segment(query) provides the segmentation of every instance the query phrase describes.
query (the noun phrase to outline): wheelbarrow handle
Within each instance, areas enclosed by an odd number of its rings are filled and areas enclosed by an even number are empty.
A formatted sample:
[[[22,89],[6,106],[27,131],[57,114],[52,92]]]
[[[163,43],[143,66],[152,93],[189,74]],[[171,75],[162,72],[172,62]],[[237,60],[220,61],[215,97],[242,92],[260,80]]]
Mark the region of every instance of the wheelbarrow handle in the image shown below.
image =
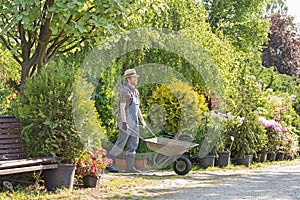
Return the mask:
[[[144,142],[146,140],[137,132],[130,128],[127,129],[136,137],[137,137],[141,138]],[[129,134],[130,134],[130,133],[129,132]]]
[[[145,138],[144,138],[138,133],[134,130],[130,128],[127,129],[132,133],[133,133],[133,135],[140,138],[144,141],[145,141]],[[156,136],[151,129],[147,126],[146,127],[146,128],[155,138]]]
[[[146,128],[155,138],[156,136],[150,128],[146,125]]]

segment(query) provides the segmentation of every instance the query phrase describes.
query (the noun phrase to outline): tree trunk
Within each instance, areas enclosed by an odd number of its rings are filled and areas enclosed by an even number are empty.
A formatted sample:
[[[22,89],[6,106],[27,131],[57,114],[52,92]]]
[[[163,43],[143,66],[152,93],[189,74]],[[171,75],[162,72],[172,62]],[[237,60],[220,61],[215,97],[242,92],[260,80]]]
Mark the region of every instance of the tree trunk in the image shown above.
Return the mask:
[[[22,92],[26,79],[27,78],[29,77],[29,74],[31,66],[30,63],[21,63],[21,69],[22,67],[21,74],[21,78],[20,91]]]

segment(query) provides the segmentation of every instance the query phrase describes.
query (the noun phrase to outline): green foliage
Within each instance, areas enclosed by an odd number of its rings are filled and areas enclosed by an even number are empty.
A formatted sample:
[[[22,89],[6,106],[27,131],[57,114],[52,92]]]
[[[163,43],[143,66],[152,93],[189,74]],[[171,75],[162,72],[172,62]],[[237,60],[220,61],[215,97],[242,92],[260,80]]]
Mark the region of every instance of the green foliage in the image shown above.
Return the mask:
[[[4,115],[9,113],[11,109],[11,104],[13,103],[13,99],[16,98],[17,95],[11,91],[12,90],[6,88],[1,85],[0,86],[0,115]]]
[[[157,104],[158,106],[152,109],[151,113],[154,113],[151,117],[151,126],[153,126],[154,130],[157,129],[169,133],[175,137],[179,137],[186,132],[193,132],[198,126],[201,121],[201,113],[207,109],[207,105],[205,102],[205,97],[194,92],[190,86],[186,83],[178,81],[172,84],[165,86],[161,86],[156,89],[153,93],[151,97],[148,102],[149,106]],[[165,110],[160,110],[163,108]],[[163,127],[160,126],[163,125]]]
[[[234,139],[234,141],[232,147],[232,153],[235,159],[237,159],[244,158],[246,154],[247,155],[254,154],[257,152],[262,151],[265,146],[266,146],[267,138],[266,132],[258,120],[258,116],[253,113],[248,113],[245,117],[242,125],[234,132],[232,132]]]
[[[14,59],[22,66],[22,72],[21,87],[25,82],[25,78],[36,71],[37,73],[54,57],[58,54],[62,54],[73,50],[85,41],[93,39],[98,42],[108,37],[125,29],[128,20],[125,8],[131,4],[127,2],[123,7],[123,2],[116,0],[102,0],[88,1],[84,0],[46,1],[34,0],[26,1],[22,0],[18,1],[11,1],[1,0],[0,3],[0,40],[5,47],[13,53]]]
[[[2,50],[2,47],[0,43],[0,59],[1,57],[0,64],[0,113],[1,115],[10,113],[11,111],[11,107],[14,100],[18,95],[18,91],[16,89],[19,83],[20,79],[20,73],[18,64],[13,60],[12,56],[8,50]]]
[[[88,83],[86,79],[85,79],[80,76],[76,76],[76,81],[74,82],[73,97],[73,115],[74,119],[75,127],[79,136],[80,136],[81,140],[88,150],[97,149],[101,147],[101,140],[105,135],[105,130],[102,126],[102,122],[99,118],[99,116],[95,107],[95,101],[91,99],[87,99],[86,97],[94,93],[94,88],[92,84]],[[80,69],[77,73],[81,73]]]
[[[227,128],[234,138],[232,149],[233,157],[236,159],[244,158],[245,155],[249,155],[262,150],[266,143],[266,132],[258,120],[258,108],[264,105],[261,99],[262,91],[260,85],[256,83],[256,80],[254,76],[250,76],[248,70],[246,66],[244,66],[244,70],[240,74],[238,87],[239,95],[234,97],[236,108],[232,112],[234,116],[239,116],[243,118],[243,121],[240,126],[236,126],[233,122],[233,124]],[[227,143],[231,143],[231,141],[227,141]]]
[[[205,0],[201,2],[203,2],[208,13],[208,21],[212,28],[213,32],[218,33],[220,31],[237,49],[247,53],[248,54],[250,52],[255,55],[259,58],[259,52],[257,51],[266,40],[268,31],[268,22],[262,19],[265,11],[264,9],[267,1],[255,0],[250,1],[248,0],[237,1],[233,0]]]
[[[287,0],[268,0],[267,3],[267,8],[266,8],[268,16],[267,14],[267,18],[268,17],[276,13],[285,14],[286,14],[288,9],[286,4],[287,2]]]
[[[18,115],[22,124],[22,134],[26,144],[27,154],[32,157],[49,156],[56,158],[60,162],[64,162],[73,163],[83,148],[83,145],[78,133],[75,129],[75,125],[73,120],[72,105],[72,96],[74,77],[74,69],[55,65],[49,65],[38,76],[33,79],[28,79],[22,95],[19,100],[18,111],[17,109]]]

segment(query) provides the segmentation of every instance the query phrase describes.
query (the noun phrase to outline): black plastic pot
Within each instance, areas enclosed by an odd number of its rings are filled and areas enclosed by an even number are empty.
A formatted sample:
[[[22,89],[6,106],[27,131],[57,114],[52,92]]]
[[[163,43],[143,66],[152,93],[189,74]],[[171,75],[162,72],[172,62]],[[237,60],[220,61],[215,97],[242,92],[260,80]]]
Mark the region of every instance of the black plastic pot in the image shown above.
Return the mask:
[[[278,153],[276,156],[276,161],[283,161],[284,159],[284,155],[285,157],[284,153]]]
[[[65,188],[72,189],[73,187],[74,178],[76,166],[75,164],[59,164],[57,169],[49,170],[45,170],[43,173],[44,178],[45,182],[45,186],[48,191],[54,191],[58,188]]]
[[[244,166],[249,167],[253,157],[252,155],[246,155],[245,158],[239,159],[236,160],[236,164],[239,165],[246,165]]]
[[[218,158],[216,162],[216,165],[219,167],[225,167],[229,165],[230,161],[230,154],[232,153],[228,152],[218,152]]]
[[[260,162],[261,157],[261,153],[255,153],[257,154],[253,157],[253,161],[256,162]]]
[[[267,156],[267,160],[271,162],[275,161],[276,157],[276,154],[274,153],[268,153]]]
[[[85,188],[94,188],[96,187],[98,182],[98,178],[93,176],[87,175],[88,176],[84,176],[83,179],[83,183]]]
[[[266,162],[267,158],[267,153],[265,152],[261,152],[261,154],[259,162],[264,163],[262,162]]]
[[[208,155],[204,157],[199,159],[199,163],[200,167],[205,169],[206,168],[210,167],[214,167],[215,163],[215,157],[217,157],[213,155],[213,156]]]

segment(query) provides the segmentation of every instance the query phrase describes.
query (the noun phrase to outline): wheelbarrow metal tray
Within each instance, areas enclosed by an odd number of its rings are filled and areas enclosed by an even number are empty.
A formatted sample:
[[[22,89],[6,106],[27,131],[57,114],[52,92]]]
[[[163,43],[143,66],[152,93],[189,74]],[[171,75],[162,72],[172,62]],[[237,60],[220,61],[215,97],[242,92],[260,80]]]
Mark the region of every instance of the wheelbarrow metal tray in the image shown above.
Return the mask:
[[[200,144],[196,144],[191,142],[174,139],[165,138],[161,137],[157,137],[153,138],[145,139],[146,145],[149,149],[158,153],[168,156],[180,155],[186,152],[194,147],[198,146]]]

